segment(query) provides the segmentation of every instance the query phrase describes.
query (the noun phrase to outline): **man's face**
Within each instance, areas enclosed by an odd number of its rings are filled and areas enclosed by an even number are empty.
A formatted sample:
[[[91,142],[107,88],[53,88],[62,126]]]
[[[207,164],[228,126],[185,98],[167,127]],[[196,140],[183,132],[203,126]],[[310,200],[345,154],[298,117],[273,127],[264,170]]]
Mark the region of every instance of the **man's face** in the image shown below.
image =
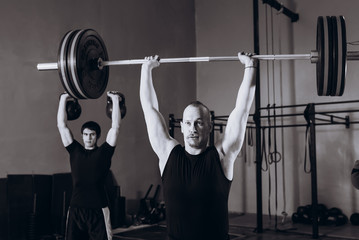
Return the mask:
[[[206,147],[208,142],[210,131],[211,133],[212,127],[210,121],[210,117],[208,111],[202,107],[188,106],[184,111],[183,115],[183,119],[181,123],[181,132],[183,133],[184,137],[185,144],[192,148],[197,149],[202,149]]]
[[[86,127],[83,131],[82,135],[85,148],[90,150],[94,148],[95,148],[97,141],[97,135],[95,131],[87,128]]]

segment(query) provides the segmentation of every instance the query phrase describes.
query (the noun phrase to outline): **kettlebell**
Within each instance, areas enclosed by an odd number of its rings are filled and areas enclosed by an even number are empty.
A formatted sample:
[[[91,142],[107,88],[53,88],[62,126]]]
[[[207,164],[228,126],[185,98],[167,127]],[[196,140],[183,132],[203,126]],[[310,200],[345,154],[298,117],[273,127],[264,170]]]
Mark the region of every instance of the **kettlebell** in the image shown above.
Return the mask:
[[[334,225],[338,226],[346,224],[348,220],[346,216],[342,213],[341,209],[334,207],[332,209],[331,207],[328,211],[327,225]]]
[[[298,214],[298,212],[297,214],[296,212],[292,214],[292,222],[295,223],[300,223],[301,220]]]
[[[347,216],[342,213],[338,215],[336,220],[335,225],[338,226],[345,225],[348,221],[348,220]]]
[[[120,112],[121,118],[122,119],[125,117],[126,113],[125,97],[122,93],[118,92],[113,92],[111,93],[116,94],[120,96],[119,104],[120,108]],[[113,105],[111,97],[107,96],[106,114],[111,120],[112,117],[112,113]]]
[[[350,221],[352,225],[357,226],[359,225],[359,213],[353,213],[350,217]]]
[[[68,99],[66,103],[67,120],[71,121],[74,120],[78,119],[80,117],[82,110],[80,104],[79,104],[77,99]]]

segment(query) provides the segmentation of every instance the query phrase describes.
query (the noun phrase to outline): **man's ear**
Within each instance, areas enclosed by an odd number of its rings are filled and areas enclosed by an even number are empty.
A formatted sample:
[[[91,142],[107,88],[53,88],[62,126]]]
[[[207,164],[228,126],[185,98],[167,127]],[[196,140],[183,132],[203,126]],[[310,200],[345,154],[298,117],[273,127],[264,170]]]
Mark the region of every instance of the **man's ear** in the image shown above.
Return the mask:
[[[214,122],[212,121],[210,121],[210,132],[214,131],[213,130]]]
[[[183,123],[184,122],[180,121],[181,129],[182,134],[183,132]]]

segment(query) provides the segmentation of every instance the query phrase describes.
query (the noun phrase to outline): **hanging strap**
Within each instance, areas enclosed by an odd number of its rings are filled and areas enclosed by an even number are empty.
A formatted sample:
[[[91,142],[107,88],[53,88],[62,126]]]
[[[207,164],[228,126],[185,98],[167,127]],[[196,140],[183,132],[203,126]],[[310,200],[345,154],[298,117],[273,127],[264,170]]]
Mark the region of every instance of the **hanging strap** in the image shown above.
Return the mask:
[[[309,169],[307,168],[308,160],[307,161],[308,150],[307,150],[310,144],[310,135],[308,133],[310,129],[309,123],[306,127],[305,140],[305,146],[304,163],[304,172],[307,173],[311,173],[311,167],[309,163]],[[310,156],[309,159],[310,161]]]
[[[266,148],[265,133],[265,127],[263,127],[262,130],[262,146],[261,150],[262,166],[262,171],[267,171],[269,166],[268,165],[268,161]],[[263,163],[264,161],[265,166],[263,169]]]
[[[247,139],[247,143],[249,146],[253,146],[254,145],[253,142],[253,129],[251,126],[248,130],[247,128],[248,135]]]
[[[275,163],[275,164],[279,162],[280,162],[282,157],[280,152],[278,152],[277,148],[277,144],[276,127],[276,115],[275,104],[273,104],[273,130],[274,150],[271,152],[269,152],[269,162],[270,164]]]
[[[270,153],[268,155],[269,158],[268,159],[267,165],[269,166],[267,167],[268,173],[268,209],[269,219],[271,220],[271,183],[271,178],[270,163],[271,165],[270,158]],[[271,127],[270,110],[270,104],[268,104],[267,107],[267,111],[268,129],[268,151],[270,152],[271,150],[271,131],[272,131]]]

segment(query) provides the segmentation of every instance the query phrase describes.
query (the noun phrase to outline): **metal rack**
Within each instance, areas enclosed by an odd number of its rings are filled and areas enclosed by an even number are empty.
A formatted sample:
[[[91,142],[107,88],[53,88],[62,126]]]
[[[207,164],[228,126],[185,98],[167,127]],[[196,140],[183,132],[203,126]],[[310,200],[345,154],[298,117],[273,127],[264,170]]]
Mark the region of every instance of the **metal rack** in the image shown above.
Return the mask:
[[[265,115],[258,114],[254,114],[254,121],[256,122],[257,138],[262,138],[261,129],[266,128],[279,128],[302,127],[306,127],[309,132],[309,155],[311,172],[311,187],[312,209],[312,216],[313,220],[312,231],[312,238],[319,238],[318,217],[317,169],[316,144],[316,126],[341,125],[346,127],[344,128],[348,128],[353,124],[358,124],[359,120],[351,120],[349,116],[341,116],[340,114],[359,112],[359,109],[337,110],[324,110],[318,111],[316,107],[327,105],[346,104],[359,103],[359,100],[354,100],[350,101],[328,102],[302,104],[297,105],[275,106],[259,107],[256,111],[260,113],[261,111],[266,110],[284,109],[286,108],[295,109],[305,107],[305,111],[288,114],[283,114],[273,115],[269,114]],[[263,125],[261,119],[266,118],[279,118],[298,117],[303,116],[305,121],[304,123],[292,124],[278,124],[270,126],[266,125]],[[261,192],[257,196],[257,209],[262,209],[262,186],[257,184],[257,192]],[[257,213],[257,232],[263,232],[262,219],[262,212]],[[261,151],[258,155],[259,148],[257,146],[256,163],[257,163],[256,168],[261,170],[262,162],[262,156]],[[260,170],[260,174],[256,174],[257,183],[262,181]]]

